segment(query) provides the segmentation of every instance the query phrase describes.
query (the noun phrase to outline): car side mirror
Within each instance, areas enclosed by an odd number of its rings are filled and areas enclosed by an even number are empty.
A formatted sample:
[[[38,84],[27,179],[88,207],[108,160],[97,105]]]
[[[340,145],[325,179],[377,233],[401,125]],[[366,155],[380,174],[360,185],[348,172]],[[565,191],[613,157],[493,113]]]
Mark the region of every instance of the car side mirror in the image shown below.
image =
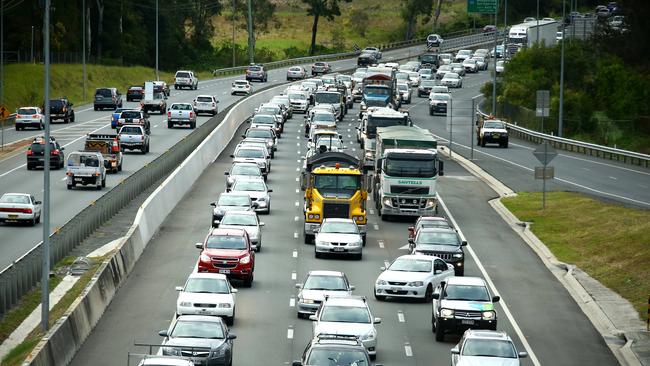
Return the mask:
[[[444,163],[443,161],[439,161],[438,163],[439,167],[439,176],[444,176]]]
[[[175,289],[175,291],[183,291],[183,287],[181,286],[176,286]]]
[[[35,201],[36,206],[37,205],[42,204],[42,201]]]
[[[266,189],[268,190],[266,191],[270,193],[274,191],[271,189]]]
[[[413,226],[409,226],[411,227],[407,227],[409,228],[407,229],[409,233],[414,233],[415,229]]]
[[[349,286],[350,290],[351,291],[355,290],[356,287],[353,285],[351,285]]]
[[[65,147],[60,147],[59,150],[61,150],[61,151],[65,150]]]
[[[386,267],[385,266],[381,266],[380,269],[381,271],[385,271],[386,269]]]
[[[500,300],[500,296],[493,296],[492,301],[494,303],[499,302]]]
[[[295,286],[296,289],[302,289],[302,286],[304,286],[300,283],[296,283]]]
[[[231,159],[232,158],[235,158],[235,155],[234,154],[230,154]]]
[[[246,138],[246,135],[244,134],[241,135],[242,138]]]
[[[467,241],[462,241],[461,244],[461,246],[467,246]]]
[[[441,274],[442,272],[442,270],[438,270],[440,269],[436,270],[435,270],[434,274]]]
[[[439,299],[440,295],[439,293],[433,293],[432,295],[432,299],[436,299],[435,300]]]
[[[519,358],[526,358],[528,357],[528,353],[523,351],[518,353]]]
[[[228,333],[227,338],[227,339],[232,340],[236,339],[237,337],[236,335],[232,333]]]
[[[309,318],[309,320],[316,321],[318,320],[317,316],[315,315],[310,315]]]
[[[203,249],[203,243],[195,243],[195,248],[199,249]]]
[[[450,352],[452,353],[450,354],[456,354],[456,355],[460,354],[460,350],[456,347],[452,348]]]
[[[260,222],[259,225],[260,226],[265,226],[265,223],[264,222]]]
[[[224,175],[229,176],[230,174],[227,170],[226,172],[225,170]]]
[[[382,319],[378,317],[374,318],[374,324],[381,324]]]
[[[167,337],[168,336],[168,332],[166,330],[162,330],[158,332],[159,336],[163,337]]]

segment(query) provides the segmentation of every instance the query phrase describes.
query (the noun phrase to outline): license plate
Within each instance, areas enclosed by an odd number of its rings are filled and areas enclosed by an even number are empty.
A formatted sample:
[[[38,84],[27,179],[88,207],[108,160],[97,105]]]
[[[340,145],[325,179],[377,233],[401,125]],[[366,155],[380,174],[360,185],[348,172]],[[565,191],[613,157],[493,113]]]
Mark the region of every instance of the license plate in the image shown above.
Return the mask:
[[[18,218],[18,215],[16,214],[11,214],[7,216],[11,219],[15,219]]]
[[[461,320],[461,324],[468,325],[474,325],[474,320]]]
[[[337,252],[341,252],[345,251],[345,248],[339,247],[335,247],[334,246],[333,251]]]
[[[75,181],[82,181],[82,178],[75,178]]]
[[[224,274],[230,274],[230,270],[228,269],[221,269],[220,268],[219,273]]]
[[[390,290],[395,291],[402,291],[404,290],[400,287],[394,287]]]
[[[500,137],[500,135],[498,134],[493,134],[492,136],[496,138]]]

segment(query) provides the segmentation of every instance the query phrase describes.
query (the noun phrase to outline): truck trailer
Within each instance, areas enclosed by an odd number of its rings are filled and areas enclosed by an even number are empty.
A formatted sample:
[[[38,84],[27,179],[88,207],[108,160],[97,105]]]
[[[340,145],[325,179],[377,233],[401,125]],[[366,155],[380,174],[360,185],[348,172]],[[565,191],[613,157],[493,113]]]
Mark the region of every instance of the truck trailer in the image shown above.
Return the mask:
[[[537,36],[539,28],[539,42],[540,46],[552,46],[556,44],[556,39],[559,23],[553,20],[536,20],[515,25],[511,27],[508,36],[508,43],[507,53],[509,57],[511,57],[522,48],[532,47],[538,40]]]

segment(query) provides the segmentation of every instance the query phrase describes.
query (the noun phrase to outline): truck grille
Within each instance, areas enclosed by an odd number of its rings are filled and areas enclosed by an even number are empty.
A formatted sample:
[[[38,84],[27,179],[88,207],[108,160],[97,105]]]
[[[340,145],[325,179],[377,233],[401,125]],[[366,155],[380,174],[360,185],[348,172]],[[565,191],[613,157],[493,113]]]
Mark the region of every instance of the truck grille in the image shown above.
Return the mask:
[[[416,188],[407,186],[403,186],[391,185],[390,187],[391,193],[396,194],[401,194],[405,192],[408,192],[408,194],[419,195],[428,195],[429,193],[429,187],[424,187]]]
[[[471,318],[480,319],[481,317],[481,312],[477,311],[476,311],[454,310],[456,311],[454,313],[456,318]]]
[[[237,265],[239,260],[238,259],[226,258],[212,257],[213,262],[212,263],[215,268],[225,268],[223,269],[235,268]]]
[[[349,218],[349,203],[338,203],[324,202],[323,207],[323,218]]]
[[[392,206],[396,208],[415,209],[421,208],[425,208],[427,199],[411,198],[399,197],[395,197],[391,199]]]

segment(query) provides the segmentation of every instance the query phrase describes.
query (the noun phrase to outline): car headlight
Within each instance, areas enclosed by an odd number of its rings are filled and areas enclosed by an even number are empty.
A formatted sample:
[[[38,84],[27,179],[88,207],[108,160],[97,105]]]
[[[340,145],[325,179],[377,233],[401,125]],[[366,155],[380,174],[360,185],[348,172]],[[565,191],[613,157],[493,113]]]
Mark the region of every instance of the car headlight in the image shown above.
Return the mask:
[[[352,220],[356,222],[361,222],[365,221],[365,217],[363,216],[354,216],[353,215]]]
[[[306,304],[314,304],[314,300],[312,299],[302,299],[302,302]]]
[[[202,253],[200,256],[200,261],[203,262],[210,262],[211,260],[210,256],[209,256],[206,254]]]
[[[250,255],[248,255],[244,256],[244,257],[240,259],[240,263],[242,264],[246,264],[250,263],[251,258]]]
[[[180,348],[168,347],[164,347],[163,350],[163,355],[172,356],[179,356],[181,355],[181,351]]]
[[[455,253],[454,255],[453,253],[453,258],[462,258],[463,256],[463,254],[461,253]]]
[[[180,302],[179,306],[184,307],[192,307],[192,303],[190,302]]]
[[[234,183],[235,179],[230,177],[228,178],[227,179],[228,184],[232,185]]]
[[[429,198],[431,199],[427,199],[426,204],[426,208],[431,208],[436,206],[437,202],[438,201],[434,198]]]
[[[485,311],[481,313],[483,314],[482,315],[483,319],[488,320],[493,320],[496,316],[495,312],[493,311]]]
[[[350,248],[351,247],[355,247],[362,246],[362,241],[357,241],[359,242],[353,242],[349,243]]]
[[[380,279],[379,278],[376,282],[377,285],[387,285],[387,281]]]
[[[423,286],[423,282],[421,281],[414,281],[407,283],[407,286],[414,287],[421,287]]]
[[[392,203],[390,198],[389,197],[385,197],[383,200],[383,204],[386,206],[392,207]]]
[[[329,243],[325,241],[319,241],[321,240],[317,241],[316,240],[316,245],[320,246],[324,246],[329,245]]]
[[[232,304],[228,303],[219,303],[218,306],[220,308],[232,308]]]
[[[266,207],[267,205],[266,199],[263,199],[261,198],[257,200],[258,207]]]
[[[454,310],[450,309],[442,309],[441,312],[441,316],[446,318],[450,318],[454,316]]]

